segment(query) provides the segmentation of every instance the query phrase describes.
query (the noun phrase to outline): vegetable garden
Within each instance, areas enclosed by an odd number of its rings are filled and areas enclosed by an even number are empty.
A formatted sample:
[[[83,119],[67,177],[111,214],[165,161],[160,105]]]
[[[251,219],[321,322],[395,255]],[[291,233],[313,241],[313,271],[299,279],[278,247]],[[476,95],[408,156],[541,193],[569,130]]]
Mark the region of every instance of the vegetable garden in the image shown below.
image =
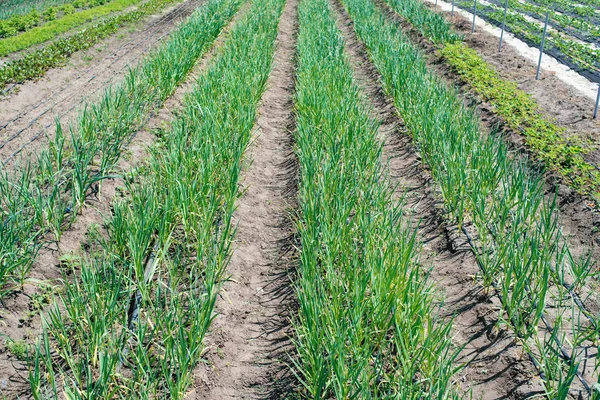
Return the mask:
[[[27,94],[45,83],[31,80],[69,68],[86,77],[84,67],[68,59],[106,40],[128,44],[122,28],[139,29],[149,16],[162,13],[173,0],[35,1],[8,2],[0,24],[0,54],[11,58],[0,66],[1,106],[28,100],[1,126],[0,231],[1,364],[6,384],[0,390],[5,398],[74,399],[307,398],[318,399],[600,398],[598,268],[594,251],[566,227],[561,207],[566,200],[549,179],[551,173],[586,203],[600,199],[600,178],[585,149],[513,82],[506,81],[456,33],[449,21],[419,0],[203,0],[137,61],[123,67],[116,79],[58,116],[52,127],[24,142],[16,152],[5,145],[31,131],[12,127],[55,95],[27,100]],[[569,58],[588,71],[598,67],[597,50],[574,40],[597,41],[595,23],[600,5],[596,0],[581,0],[581,4],[555,2],[550,47],[570,49]],[[549,3],[509,1],[508,29],[533,41],[535,21]],[[504,125],[489,126],[466,94],[432,68],[428,45]],[[477,267],[473,275],[441,271],[458,256]],[[509,145],[505,130],[519,132],[527,152]],[[470,293],[456,294],[446,273],[457,275]],[[498,4],[479,2],[485,17],[493,20]],[[471,298],[476,303],[468,308],[446,302],[446,298]],[[393,169],[392,162],[411,154],[411,168]],[[243,230],[247,223],[278,229],[249,234]],[[277,137],[288,137],[289,146],[260,148]],[[292,267],[282,277],[273,273],[286,256]],[[427,218],[417,212],[421,203],[433,204]],[[287,187],[280,199],[270,198],[274,186]],[[509,365],[486,377],[489,363]],[[284,316],[274,328],[272,309]],[[489,355],[501,340],[510,346]],[[470,327],[458,322],[469,318],[476,313]],[[295,68],[284,75],[286,62]],[[277,290],[266,289],[278,280]]]

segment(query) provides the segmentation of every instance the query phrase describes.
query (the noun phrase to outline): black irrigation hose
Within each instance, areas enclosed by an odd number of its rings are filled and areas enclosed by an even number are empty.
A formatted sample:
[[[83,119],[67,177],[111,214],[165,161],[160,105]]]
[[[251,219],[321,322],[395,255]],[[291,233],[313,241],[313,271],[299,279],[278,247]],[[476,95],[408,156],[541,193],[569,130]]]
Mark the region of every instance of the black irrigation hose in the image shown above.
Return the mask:
[[[127,325],[130,332],[134,332],[139,316],[142,295],[138,285],[135,293],[131,297],[128,312],[128,321]],[[159,241],[157,239],[148,258],[144,272],[144,284],[148,284],[151,280],[154,274],[157,262],[157,255],[159,248]]]
[[[486,270],[482,263],[480,262],[478,257],[479,251],[465,227],[463,226],[460,228],[466,237],[470,247],[475,256],[476,262],[484,274],[486,274]],[[572,357],[568,354],[560,340],[554,334],[552,336],[555,342],[560,348],[563,359],[568,362],[573,361]],[[576,371],[576,375],[586,390],[588,394],[591,394],[591,388],[586,380],[577,369]],[[538,370],[542,379],[546,380],[540,365],[530,352],[527,352],[530,358]],[[540,320],[541,319],[549,332],[553,332],[554,330],[553,326],[548,322],[543,311],[542,311]],[[492,285],[496,294],[499,298],[501,303],[504,304],[503,298],[495,281],[493,281]],[[531,291],[528,285],[526,286],[529,295]],[[515,322],[511,317],[511,323],[516,326]],[[517,336],[523,339],[516,331]]]
[[[135,334],[135,330],[139,317],[139,313],[141,305],[142,295],[138,284],[137,288],[131,296],[127,312],[128,317],[127,328],[132,334]],[[149,254],[144,272],[144,284],[148,284],[151,280],[155,272],[157,261],[157,255],[159,248],[159,239],[157,238],[150,254]],[[119,363],[116,370],[119,371],[124,363],[128,353],[127,346],[130,340],[126,340],[121,349],[120,358]]]
[[[477,248],[467,230],[462,225],[461,230],[464,234],[471,249],[475,256],[476,263],[484,274],[486,274],[486,270],[484,265],[480,262],[477,256],[478,253]],[[536,358],[528,351],[527,352],[528,356],[538,371],[540,376],[543,380],[547,380],[545,374]],[[492,286],[502,305],[504,303],[503,297],[495,281],[492,281]],[[519,332],[515,332],[519,339],[523,340],[523,338]],[[516,323],[513,318],[510,318],[513,326],[516,326]]]
[[[561,279],[560,282],[563,287],[569,291],[569,294],[579,309],[582,313],[588,320],[593,326],[595,330],[598,330],[598,324],[597,317],[593,316],[592,312],[588,310],[578,294],[573,291],[574,285],[571,285],[564,281],[564,279]],[[494,239],[496,242],[496,235],[489,225],[485,225],[488,232]],[[558,276],[556,269],[549,265],[550,271],[556,276]]]

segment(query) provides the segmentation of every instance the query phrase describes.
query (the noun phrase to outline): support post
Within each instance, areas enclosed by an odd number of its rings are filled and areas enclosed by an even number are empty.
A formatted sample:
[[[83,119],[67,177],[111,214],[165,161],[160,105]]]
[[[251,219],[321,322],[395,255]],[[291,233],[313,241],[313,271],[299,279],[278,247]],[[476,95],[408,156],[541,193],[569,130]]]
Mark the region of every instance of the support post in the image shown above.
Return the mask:
[[[545,21],[540,49],[540,53],[538,63],[536,75],[536,80],[539,80],[542,59],[545,42],[545,41],[549,19],[549,10],[547,10]]]
[[[475,24],[477,8],[477,0],[474,0],[474,6],[473,15],[472,28],[471,33],[474,33],[475,29]]]
[[[498,51],[500,52],[502,50],[503,36],[505,30],[505,26],[507,13],[508,4],[508,0],[505,1],[504,14],[501,29],[501,33],[500,38]]]
[[[451,15],[453,18],[454,14],[455,0],[452,0],[452,4]]]
[[[598,116],[598,112],[600,101],[600,83],[598,86],[598,92],[595,107],[593,117],[595,120]]]

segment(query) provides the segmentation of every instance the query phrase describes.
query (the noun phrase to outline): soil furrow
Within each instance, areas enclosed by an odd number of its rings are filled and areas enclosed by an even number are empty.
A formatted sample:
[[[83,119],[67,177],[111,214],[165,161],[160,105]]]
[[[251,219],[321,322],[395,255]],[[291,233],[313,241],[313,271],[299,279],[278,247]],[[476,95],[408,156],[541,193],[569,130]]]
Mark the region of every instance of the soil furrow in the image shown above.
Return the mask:
[[[293,228],[290,216],[295,204],[297,168],[292,146],[292,99],[294,84],[294,59],[297,30],[297,0],[287,0],[280,22],[273,67],[258,112],[255,138],[245,158],[247,165],[242,185],[244,190],[234,217],[237,227],[233,254],[227,270],[230,277],[223,287],[216,305],[217,315],[207,338],[207,365],[199,367],[196,376],[195,398],[210,399],[256,398],[281,398],[294,387],[289,368],[289,355],[292,351],[290,340],[290,314],[294,307],[294,296],[290,281],[295,257]]]
[[[106,179],[96,194],[88,198],[85,206],[75,222],[62,236],[60,243],[49,243],[40,253],[31,271],[31,277],[35,280],[25,286],[24,291],[4,299],[4,309],[0,316],[0,335],[8,335],[11,339],[31,342],[38,336],[41,322],[37,313],[28,314],[32,307],[33,298],[43,292],[43,286],[36,282],[53,286],[55,292],[60,287],[61,269],[61,257],[80,254],[86,244],[88,232],[93,225],[103,228],[106,218],[110,217],[112,203],[119,194],[119,189],[123,184],[122,179]],[[153,113],[143,128],[135,134],[115,169],[116,174],[127,173],[144,164],[148,149],[155,141],[154,131],[167,127],[182,107],[185,96],[191,89],[199,75],[207,68],[234,25],[248,10],[249,2],[241,6],[237,13],[218,36],[209,52],[199,60],[186,79],[160,109]],[[18,395],[26,395],[28,387],[26,363],[16,359],[7,350],[4,340],[0,345],[0,394],[12,398]]]
[[[473,398],[494,399],[521,399],[544,391],[536,375],[536,370],[511,334],[498,326],[499,300],[492,294],[485,293],[474,277],[480,273],[475,258],[464,240],[455,234],[456,227],[448,226],[442,216],[442,205],[431,178],[421,162],[417,151],[391,100],[383,92],[379,75],[369,58],[365,47],[357,38],[353,30],[351,21],[340,2],[332,0],[332,7],[335,11],[338,25],[346,40],[346,53],[354,69],[355,76],[376,116],[381,121],[380,135],[384,143],[383,156],[389,166],[389,172],[392,182],[398,185],[396,191],[398,198],[404,198],[407,207],[411,209],[423,248],[422,262],[431,265],[431,275],[442,294],[440,298],[440,315],[445,318],[453,318],[454,342],[457,348],[464,346],[456,362],[467,364],[457,377],[457,383],[464,392],[472,391]]]
[[[79,53],[73,57],[67,66],[49,71],[43,79],[35,82],[28,82],[18,86],[18,90],[0,101],[0,161],[5,162],[16,152],[24,148],[23,156],[29,156],[46,143],[45,133],[52,137],[57,115],[63,123],[73,117],[85,101],[89,101],[102,94],[103,90],[124,76],[129,66],[133,66],[139,59],[143,57],[176,27],[178,21],[192,13],[204,0],[187,0],[183,3],[170,8],[161,15],[154,16],[146,20],[140,28],[130,33],[122,29],[112,40],[104,41],[87,51]],[[122,39],[115,39],[121,35]]]

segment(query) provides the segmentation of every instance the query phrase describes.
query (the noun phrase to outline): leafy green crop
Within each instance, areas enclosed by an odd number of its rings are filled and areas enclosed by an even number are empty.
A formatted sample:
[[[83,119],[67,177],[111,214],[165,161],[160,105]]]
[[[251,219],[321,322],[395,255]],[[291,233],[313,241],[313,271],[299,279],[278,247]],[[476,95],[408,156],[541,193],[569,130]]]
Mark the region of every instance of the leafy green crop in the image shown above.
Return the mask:
[[[577,66],[596,74],[600,74],[600,50],[588,44],[583,44],[560,32],[548,30],[545,45],[546,50],[554,49],[560,51],[570,61]],[[528,20],[524,15],[509,9],[506,18],[506,29],[511,32],[516,36],[524,39],[538,45],[541,43],[543,25]],[[502,8],[493,4],[488,5],[479,3],[477,7],[477,15],[500,24],[503,19],[504,13]],[[466,0],[458,0],[456,4],[470,11],[473,9],[473,3]]]
[[[279,18],[283,8],[284,0],[255,0],[243,19],[236,24],[219,52],[185,98],[183,109],[151,153],[147,167],[127,186],[128,198],[115,202],[107,239],[100,239],[95,253],[76,270],[73,278],[67,278],[66,291],[50,312],[43,337],[32,360],[30,380],[34,398],[62,398],[64,393],[73,397],[92,399],[122,398],[131,399],[185,399],[193,379],[193,372],[204,350],[203,340],[214,317],[213,309],[230,256],[234,230],[232,216],[239,193],[239,181],[244,153],[251,139],[258,104],[271,69]],[[139,290],[142,305],[139,318],[132,324],[128,311],[130,300]],[[209,1],[203,19],[216,18],[217,9],[228,1]],[[198,14],[191,32],[205,29]]]
[[[8,281],[15,281],[22,285],[36,256],[48,233],[53,233],[55,240],[59,240],[62,232],[76,217],[83,206],[88,193],[103,180],[110,176],[110,170],[119,159],[124,146],[154,107],[161,105],[182,81],[201,55],[205,54],[225,24],[233,15],[239,6],[239,0],[220,2],[215,0],[200,8],[189,21],[173,32],[165,43],[147,57],[136,67],[128,72],[121,84],[108,88],[97,103],[86,105],[70,127],[69,132],[63,132],[62,126],[57,122],[56,133],[47,150],[42,151],[37,160],[28,161],[14,172],[2,171],[0,175],[0,216],[3,222],[0,226],[0,284],[4,293]]]
[[[584,356],[586,343],[597,341],[600,333],[579,322],[584,314],[570,299],[572,295],[564,279],[577,274],[579,267],[590,268],[588,261],[573,259],[558,220],[558,208],[555,197],[546,198],[544,178],[519,156],[510,152],[502,140],[494,134],[482,135],[478,113],[466,106],[456,90],[448,87],[437,77],[428,71],[425,58],[403,33],[401,27],[384,16],[371,0],[342,0],[353,20],[356,33],[363,40],[376,67],[381,75],[385,91],[391,98],[418,145],[444,200],[447,217],[467,233],[471,229],[473,250],[481,266],[484,285],[497,291],[502,303],[502,318],[510,325],[530,356],[538,361],[549,397],[558,396],[567,391]],[[570,357],[556,357],[561,341]],[[546,327],[549,308],[554,315]],[[592,316],[593,326],[597,326],[597,318]]]
[[[97,7],[102,5],[112,0],[78,0],[76,3],[63,5],[59,7],[48,7],[42,15],[35,9],[23,15],[16,15],[5,20],[0,20],[0,38],[4,38],[16,35],[21,32],[28,31],[34,27],[39,26],[49,21],[54,21],[59,13],[59,17],[71,15],[79,9]],[[77,9],[73,4],[78,5]]]
[[[72,54],[78,51],[87,49],[114,33],[124,25],[138,21],[177,0],[150,0],[135,10],[103,21],[83,31],[56,41],[40,49],[27,54],[21,58],[6,63],[0,66],[0,90],[10,83],[21,83],[25,81],[41,77],[50,69],[64,64]]]
[[[3,39],[0,39],[0,57],[5,56],[13,52],[22,50],[55,38],[60,34],[83,24],[96,18],[116,12],[121,11],[128,7],[138,3],[142,0],[115,0],[105,5],[68,15],[60,19],[49,22],[44,25],[32,29],[20,35]]]
[[[566,137],[565,131],[542,117],[534,100],[529,95],[518,89],[515,83],[503,80],[475,51],[462,43],[448,44],[440,50],[441,55],[446,59],[448,63],[474,91],[491,104],[494,112],[498,115],[507,123],[509,127],[524,134],[527,144],[539,159],[548,167],[560,173],[565,180],[580,193],[590,195],[596,200],[600,199],[600,172],[587,162],[583,156],[591,150],[588,145]]]
[[[49,7],[55,7],[73,3],[73,0],[3,0],[0,10],[0,21],[4,21],[16,16],[26,15],[31,12],[35,11],[39,13],[42,12]],[[74,0],[77,1],[84,1],[82,0]]]
[[[409,228],[403,205],[394,203],[392,187],[386,176],[381,158],[381,144],[377,133],[378,123],[374,121],[352,76],[352,70],[344,54],[344,43],[332,17],[326,0],[302,0],[299,7],[298,66],[295,102],[297,118],[296,146],[300,167],[299,201],[301,213],[298,229],[301,243],[300,262],[296,287],[299,305],[298,316],[294,323],[296,333],[294,340],[298,355],[296,366],[307,399],[374,399],[387,398],[410,399],[447,399],[456,397],[451,380],[455,370],[453,363],[455,355],[451,347],[450,324],[438,320],[431,286],[427,278],[427,272],[418,262],[419,247],[414,230]]]

